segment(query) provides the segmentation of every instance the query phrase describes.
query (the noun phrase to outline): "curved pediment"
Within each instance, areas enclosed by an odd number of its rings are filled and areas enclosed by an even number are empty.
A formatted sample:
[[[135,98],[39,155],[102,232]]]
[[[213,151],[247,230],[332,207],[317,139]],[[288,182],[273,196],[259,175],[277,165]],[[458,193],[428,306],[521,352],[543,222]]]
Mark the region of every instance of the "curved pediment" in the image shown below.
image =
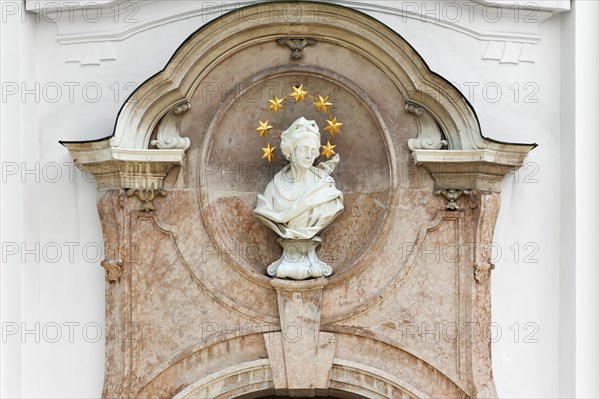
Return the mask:
[[[429,111],[441,127],[444,135],[448,138],[450,150],[486,148],[495,142],[483,139],[475,113],[462,94],[447,81],[431,71],[416,51],[396,33],[381,23],[364,14],[344,7],[319,3],[278,2],[252,6],[234,11],[200,29],[186,40],[175,53],[164,69],[141,85],[125,103],[118,117],[111,142],[111,146],[125,148],[147,148],[153,131],[164,116],[181,104],[191,99],[206,75],[214,68],[218,68],[223,60],[247,47],[278,46],[277,40],[284,38],[311,38],[319,45],[330,42],[349,49],[379,64],[408,101],[419,105]],[[267,69],[275,66],[271,60],[265,59],[262,65],[256,65],[255,69]],[[294,60],[290,61],[306,64],[306,59]],[[319,66],[326,66],[328,61],[324,60]]]
[[[509,171],[518,167],[535,144],[526,145],[505,143],[485,138],[473,109],[459,90],[446,80],[430,70],[418,53],[399,35],[381,23],[360,12],[336,5],[311,2],[274,2],[250,6],[231,12],[199,29],[180,46],[164,69],[143,83],[128,99],[119,113],[113,134],[103,148],[111,147],[113,153],[123,149],[139,151],[140,157],[172,163],[173,152],[178,154],[176,164],[183,163],[183,152],[189,148],[190,140],[180,134],[180,121],[186,111],[218,113],[218,104],[212,103],[208,97],[220,96],[222,100],[240,94],[238,84],[272,69],[286,67],[290,70],[300,67],[322,69],[325,74],[339,74],[340,78],[352,79],[352,65],[345,64],[343,56],[354,55],[355,68],[364,68],[358,57],[377,67],[386,76],[374,82],[364,82],[372,87],[361,87],[362,91],[398,102],[397,113],[408,111],[419,118],[409,144],[415,163],[424,165],[437,181],[437,187],[444,189],[488,188],[498,192],[498,181]],[[482,174],[490,181],[486,168],[490,165],[497,165],[495,182],[481,186],[463,179],[459,184],[448,183],[442,173],[448,163],[456,165],[465,175]],[[209,80],[236,54],[251,52],[269,56],[253,58],[252,65],[241,65],[237,71],[228,66],[228,75],[221,74],[218,81]],[[64,142],[81,164],[93,163],[98,157],[90,156],[91,145]],[[294,39],[308,40],[313,47],[294,49]],[[401,93],[402,103],[395,99],[391,92]],[[103,158],[129,159],[110,154]],[[385,78],[386,86],[374,87]],[[170,157],[162,158],[170,150]],[[152,153],[145,152],[151,147]]]

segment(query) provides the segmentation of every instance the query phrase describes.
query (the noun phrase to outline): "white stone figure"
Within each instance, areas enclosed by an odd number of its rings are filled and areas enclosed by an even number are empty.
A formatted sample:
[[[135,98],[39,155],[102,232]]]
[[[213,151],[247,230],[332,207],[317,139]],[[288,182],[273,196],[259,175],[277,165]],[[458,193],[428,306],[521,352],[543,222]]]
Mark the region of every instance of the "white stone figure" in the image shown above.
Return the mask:
[[[332,274],[332,268],[318,259],[315,251],[322,241],[317,235],[343,211],[343,194],[335,186],[335,181],[330,175],[339,161],[339,155],[334,156],[330,161],[322,162],[315,167],[313,163],[318,156],[321,143],[317,122],[300,117],[281,136],[281,152],[291,163],[282,169],[267,186],[264,195],[259,194],[257,206],[254,211],[257,218],[279,235],[278,243],[283,247],[283,256],[268,267],[268,275],[280,278],[287,278],[298,280],[328,276]]]

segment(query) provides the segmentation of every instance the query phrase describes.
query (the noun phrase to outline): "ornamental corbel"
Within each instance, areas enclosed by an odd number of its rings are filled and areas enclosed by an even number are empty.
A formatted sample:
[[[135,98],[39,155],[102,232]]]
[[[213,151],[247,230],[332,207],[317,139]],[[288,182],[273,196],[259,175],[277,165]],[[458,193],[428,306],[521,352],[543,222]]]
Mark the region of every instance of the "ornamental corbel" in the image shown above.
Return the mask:
[[[115,189],[159,190],[163,188],[163,180],[175,166],[182,165],[185,154],[182,149],[131,149],[114,147],[110,146],[110,139],[104,139],[100,141],[80,142],[61,142],[69,151],[75,163],[79,168],[92,174],[96,179],[97,189],[101,191]]]

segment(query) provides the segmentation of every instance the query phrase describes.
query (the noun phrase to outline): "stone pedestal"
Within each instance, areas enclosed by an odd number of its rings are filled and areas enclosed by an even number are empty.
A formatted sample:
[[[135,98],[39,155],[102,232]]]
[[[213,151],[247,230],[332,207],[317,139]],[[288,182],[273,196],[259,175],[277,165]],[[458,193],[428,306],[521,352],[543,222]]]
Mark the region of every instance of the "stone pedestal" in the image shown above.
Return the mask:
[[[270,265],[267,271],[269,276],[283,279],[304,280],[312,278],[327,277],[332,274],[332,268],[317,258],[316,249],[323,242],[318,236],[310,240],[300,240],[278,239],[277,242],[283,249],[283,253],[280,259]]]

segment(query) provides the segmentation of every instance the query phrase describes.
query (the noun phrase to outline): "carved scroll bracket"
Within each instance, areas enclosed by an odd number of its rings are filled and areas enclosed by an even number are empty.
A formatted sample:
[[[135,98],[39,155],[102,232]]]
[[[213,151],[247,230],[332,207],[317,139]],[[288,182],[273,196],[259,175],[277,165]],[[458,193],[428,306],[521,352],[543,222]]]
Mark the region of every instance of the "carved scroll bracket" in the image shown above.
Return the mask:
[[[428,149],[439,150],[448,146],[448,141],[445,139],[440,127],[429,112],[414,103],[407,102],[405,109],[408,112],[418,116],[417,120],[419,133],[417,139],[409,139],[408,144],[410,149],[413,151],[417,149]]]
[[[303,58],[303,49],[308,46],[312,46],[316,45],[316,40],[307,38],[277,38],[277,44],[281,45],[285,45],[289,47],[291,51],[290,58],[297,60]]]
[[[190,138],[180,136],[180,123],[182,114],[191,109],[191,105],[187,100],[175,107],[165,115],[159,124],[158,128],[157,139],[151,141],[151,144],[160,149],[178,149],[187,150],[190,145]]]

